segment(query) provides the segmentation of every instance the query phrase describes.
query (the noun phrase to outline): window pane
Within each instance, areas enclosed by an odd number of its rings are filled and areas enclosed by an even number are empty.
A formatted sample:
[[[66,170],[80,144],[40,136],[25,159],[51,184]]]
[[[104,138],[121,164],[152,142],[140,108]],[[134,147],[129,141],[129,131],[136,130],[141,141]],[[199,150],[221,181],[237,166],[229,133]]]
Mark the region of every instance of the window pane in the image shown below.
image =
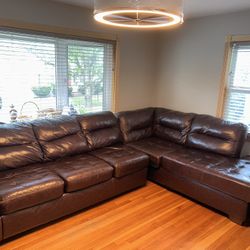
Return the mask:
[[[227,89],[225,106],[224,113],[224,118],[232,122],[241,122],[245,124],[250,128],[250,45],[244,45],[236,44],[233,48],[231,62],[231,66],[228,85]]]
[[[225,116],[227,119],[228,120],[232,122],[242,122],[250,127],[250,92],[249,94],[239,93],[232,91],[229,94],[228,100],[227,107],[225,111]]]
[[[14,36],[10,37],[0,36],[0,95],[2,103],[2,107],[0,110],[1,121],[7,122],[10,121],[10,114],[11,106],[18,111],[18,116],[29,118],[32,116],[37,117],[39,107],[40,111],[49,108],[56,108],[56,100],[53,94],[52,87],[55,82],[55,46],[51,43],[43,43]]]
[[[104,63],[104,46],[92,45],[79,45],[75,44],[68,47],[68,60],[69,70],[68,68],[69,82],[70,104],[72,105],[81,113],[93,111],[99,111],[103,110],[103,85]]]
[[[233,86],[235,87],[239,87],[250,88],[250,46],[249,48],[241,49],[237,50],[235,69],[235,70],[233,74],[234,75],[233,80]]]
[[[34,35],[5,31],[0,31],[0,122],[7,122],[17,120],[24,120],[45,117],[55,116],[63,114],[71,114],[105,110],[110,110],[112,101],[113,63],[113,45],[106,43],[100,43],[43,36],[39,35]]]

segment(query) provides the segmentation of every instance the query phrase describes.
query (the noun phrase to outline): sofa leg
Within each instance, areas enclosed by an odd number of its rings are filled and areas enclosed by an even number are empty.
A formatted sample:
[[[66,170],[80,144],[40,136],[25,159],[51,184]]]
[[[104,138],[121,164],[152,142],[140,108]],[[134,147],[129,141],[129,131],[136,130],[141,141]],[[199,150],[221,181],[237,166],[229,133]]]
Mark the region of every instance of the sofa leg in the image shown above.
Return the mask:
[[[228,216],[230,220],[240,225],[245,225],[247,223],[248,217],[248,212],[249,208],[248,203],[242,202],[241,202],[237,205],[237,209],[231,209],[231,211],[228,211]]]
[[[245,216],[242,217],[242,216],[235,214],[229,214],[229,219],[233,222],[237,224],[242,226],[246,220]]]

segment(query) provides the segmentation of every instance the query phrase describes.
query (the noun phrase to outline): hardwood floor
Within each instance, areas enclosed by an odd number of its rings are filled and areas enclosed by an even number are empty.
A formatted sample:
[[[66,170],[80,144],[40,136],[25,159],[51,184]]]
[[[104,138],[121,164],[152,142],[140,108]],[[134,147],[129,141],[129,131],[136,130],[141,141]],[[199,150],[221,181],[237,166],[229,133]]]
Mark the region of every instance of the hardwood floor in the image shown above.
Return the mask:
[[[233,223],[225,217],[191,201],[154,184],[149,182],[147,186],[117,198],[98,206],[23,236],[0,246],[0,250],[21,250],[32,249],[36,250],[51,249],[56,250],[105,249],[109,250],[118,249],[148,249],[152,250],[165,249],[195,249],[199,250],[206,249],[220,249],[224,250],[231,249],[239,250],[244,249],[250,250],[250,227],[242,227]]]

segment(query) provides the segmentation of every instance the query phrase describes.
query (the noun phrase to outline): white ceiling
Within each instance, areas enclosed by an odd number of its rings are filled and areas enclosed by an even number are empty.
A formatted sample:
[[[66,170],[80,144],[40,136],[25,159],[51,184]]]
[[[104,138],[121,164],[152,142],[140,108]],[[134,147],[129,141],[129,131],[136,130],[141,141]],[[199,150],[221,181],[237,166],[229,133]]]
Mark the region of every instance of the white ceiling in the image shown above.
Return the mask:
[[[235,12],[243,10],[250,9],[250,0],[184,0],[184,13],[186,18],[190,18],[206,16],[225,13]],[[54,1],[61,2],[78,6],[87,7],[85,8],[93,9],[93,4],[94,0],[52,0]]]

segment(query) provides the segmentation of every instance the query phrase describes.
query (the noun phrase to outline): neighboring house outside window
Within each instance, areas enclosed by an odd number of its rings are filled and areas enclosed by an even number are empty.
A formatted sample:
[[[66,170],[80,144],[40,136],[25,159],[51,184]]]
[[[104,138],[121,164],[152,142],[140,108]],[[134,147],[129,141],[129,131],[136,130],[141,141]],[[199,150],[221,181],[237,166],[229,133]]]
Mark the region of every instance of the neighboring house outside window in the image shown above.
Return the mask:
[[[219,111],[218,115],[222,117],[226,120],[233,122],[241,122],[247,125],[250,133],[250,36],[249,40],[245,37],[230,37],[227,43],[226,55],[224,76],[224,80],[221,92],[221,97],[223,97],[220,101]]]
[[[0,122],[9,122],[12,114],[16,113],[17,120],[27,120],[39,117],[49,117],[64,114],[92,112],[94,111],[111,110],[112,106],[114,66],[114,55],[115,43],[107,41],[101,42],[61,38],[51,36],[39,35],[7,31],[0,31],[0,98],[1,102],[0,109]]]

